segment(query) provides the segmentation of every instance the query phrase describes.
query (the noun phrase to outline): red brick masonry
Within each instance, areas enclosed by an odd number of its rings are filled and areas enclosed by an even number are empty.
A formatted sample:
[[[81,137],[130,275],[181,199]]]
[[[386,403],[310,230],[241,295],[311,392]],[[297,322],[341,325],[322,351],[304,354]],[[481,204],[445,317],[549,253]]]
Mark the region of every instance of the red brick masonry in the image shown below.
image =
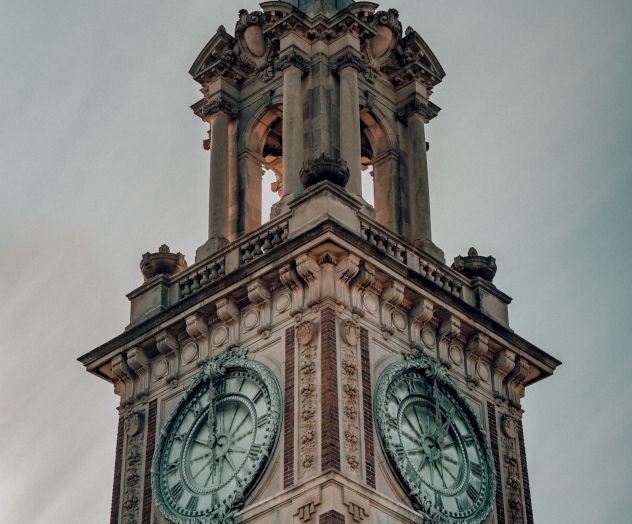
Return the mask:
[[[152,497],[151,484],[151,469],[155,447],[157,415],[157,400],[150,401],[148,414],[147,427],[146,452],[145,457],[144,488],[143,501],[142,524],[151,524],[151,518]]]
[[[293,486],[294,482],[294,428],[295,376],[295,332],[294,328],[286,329],[285,340],[285,387],[284,410],[284,468],[283,472],[284,484],[285,489]]]
[[[114,476],[111,511],[110,524],[118,524],[119,518],[119,511],[121,488],[122,458],[124,433],[124,420],[122,416],[119,416],[117,435],[117,440],[115,460]]]
[[[366,479],[367,484],[371,487],[375,488],[375,468],[374,445],[373,420],[372,397],[371,370],[370,363],[368,330],[361,327],[360,334],[361,358],[362,384],[362,391],[364,424],[365,457]]]
[[[518,422],[520,454],[522,472],[523,484],[525,503],[525,507],[527,519],[527,524],[534,524],[530,486],[526,455],[524,435],[522,420]]]
[[[491,447],[494,460],[496,477],[496,504],[497,520],[498,524],[506,524],[503,492],[502,485],[501,468],[500,464],[498,438],[496,411],[494,404],[488,401],[487,406],[489,427]]]
[[[319,524],[345,524],[345,516],[342,514],[335,511],[336,510],[332,510],[320,516]]]
[[[341,471],[340,448],[339,412],[338,399],[337,362],[337,351],[335,313],[332,308],[326,307],[321,312],[321,370],[322,404],[321,416],[322,438],[322,448],[321,465],[322,471],[332,470]]]

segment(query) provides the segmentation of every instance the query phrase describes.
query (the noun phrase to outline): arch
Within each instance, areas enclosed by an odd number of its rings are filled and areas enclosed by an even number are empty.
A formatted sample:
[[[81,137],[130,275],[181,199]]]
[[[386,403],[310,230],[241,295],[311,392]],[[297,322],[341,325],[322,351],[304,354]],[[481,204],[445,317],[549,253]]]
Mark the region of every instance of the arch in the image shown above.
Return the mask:
[[[397,140],[392,128],[389,124],[387,119],[375,109],[365,107],[360,111],[361,125],[362,159],[363,169],[372,166],[372,171],[374,190],[374,207],[377,221],[394,231],[400,233],[400,222],[401,208],[398,204],[401,193],[399,170],[399,157],[397,153]]]
[[[271,188],[271,193],[277,193],[282,186],[282,121],[283,113],[281,104],[271,105],[263,101],[243,127],[244,131],[240,133],[238,145],[239,179],[239,189],[238,202],[240,202],[237,218],[239,225],[239,234],[246,234],[257,228],[265,221],[262,216],[262,210],[264,206],[263,176],[266,170],[274,172],[276,179]]]

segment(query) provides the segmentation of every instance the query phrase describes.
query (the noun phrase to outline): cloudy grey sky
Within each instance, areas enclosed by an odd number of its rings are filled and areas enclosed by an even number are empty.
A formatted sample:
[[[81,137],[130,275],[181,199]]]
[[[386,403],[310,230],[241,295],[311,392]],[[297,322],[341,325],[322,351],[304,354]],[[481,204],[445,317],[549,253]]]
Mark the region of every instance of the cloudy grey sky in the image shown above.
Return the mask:
[[[207,158],[201,146],[205,129],[187,107],[197,99],[196,85],[187,74],[189,66],[220,23],[232,30],[239,7],[256,8],[255,1],[0,0],[0,287],[3,295],[0,310],[0,522],[86,524],[108,522],[117,415],[111,386],[85,373],[75,358],[119,333],[127,323],[128,307],[124,294],[142,282],[138,266],[141,254],[165,242],[192,260],[206,233]],[[629,444],[632,433],[632,359],[627,330],[632,317],[632,282],[628,269],[632,255],[632,90],[632,3],[628,0],[405,0],[392,0],[381,5],[400,9],[403,24],[415,27],[432,47],[448,74],[433,100],[445,109],[429,128],[434,237],[450,259],[473,245],[499,259],[498,286],[516,299],[510,310],[513,329],[565,362],[556,376],[531,388],[526,396],[526,436],[536,521],[544,523],[630,522],[632,455]]]

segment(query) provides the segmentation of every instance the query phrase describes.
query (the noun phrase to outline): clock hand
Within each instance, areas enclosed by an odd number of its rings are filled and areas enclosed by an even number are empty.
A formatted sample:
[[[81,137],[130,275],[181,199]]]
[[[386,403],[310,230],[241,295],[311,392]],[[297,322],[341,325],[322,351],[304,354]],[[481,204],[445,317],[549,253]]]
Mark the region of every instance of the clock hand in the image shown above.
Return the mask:
[[[212,472],[216,466],[215,445],[217,441],[216,430],[216,399],[217,395],[213,384],[211,383],[208,393],[209,398],[208,417],[208,422],[207,420],[209,435],[209,439],[208,444],[211,449],[212,456],[211,467]]]

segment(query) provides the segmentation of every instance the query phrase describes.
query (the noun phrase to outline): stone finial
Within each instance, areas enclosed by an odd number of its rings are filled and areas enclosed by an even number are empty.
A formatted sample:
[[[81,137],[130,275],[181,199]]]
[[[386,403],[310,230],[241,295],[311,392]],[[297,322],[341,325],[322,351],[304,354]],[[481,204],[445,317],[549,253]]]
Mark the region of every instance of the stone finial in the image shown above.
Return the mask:
[[[160,274],[171,276],[182,271],[188,267],[185,257],[182,253],[172,254],[168,245],[162,245],[159,249],[158,253],[145,253],[141,259],[140,268],[145,280],[146,281]]]
[[[306,163],[300,173],[300,178],[302,183],[305,188],[315,185],[319,182],[327,180],[344,188],[347,184],[350,176],[350,172],[347,164],[344,160],[331,158],[322,153],[319,157]]]
[[[478,251],[473,247],[470,248],[466,257],[458,256],[455,259],[452,268],[469,278],[480,278],[491,283],[496,275],[497,267],[495,258],[490,256],[489,257],[479,256]]]

